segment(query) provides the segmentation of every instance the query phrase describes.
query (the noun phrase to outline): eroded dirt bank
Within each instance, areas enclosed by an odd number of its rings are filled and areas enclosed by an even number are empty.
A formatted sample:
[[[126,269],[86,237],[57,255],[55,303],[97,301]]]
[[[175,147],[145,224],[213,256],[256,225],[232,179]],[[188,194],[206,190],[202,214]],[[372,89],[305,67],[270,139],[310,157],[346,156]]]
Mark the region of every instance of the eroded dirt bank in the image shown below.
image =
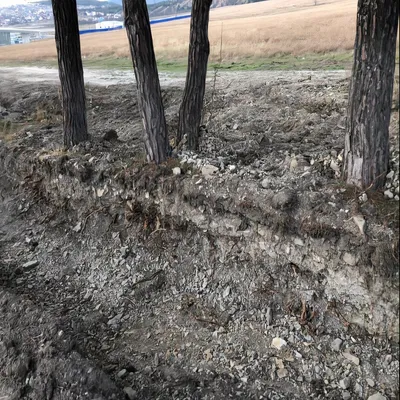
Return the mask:
[[[396,130],[399,112],[392,113],[392,172],[387,181],[386,196],[365,194],[343,186],[335,176],[341,162],[347,81],[343,73],[257,73],[250,82],[244,74],[224,74],[208,87],[205,120],[209,132],[204,132],[201,155],[182,152],[159,169],[144,163],[135,93],[129,86],[88,87],[89,119],[93,141],[68,152],[62,150],[60,111],[57,87],[9,80],[0,93],[3,132],[0,146],[1,174],[0,241],[0,395],[7,399],[223,399],[227,398],[248,399],[365,399],[398,398],[398,253],[398,159]],[[163,90],[170,131],[174,130],[182,90],[181,81]],[[115,129],[120,139],[110,142],[101,138],[110,129]]]

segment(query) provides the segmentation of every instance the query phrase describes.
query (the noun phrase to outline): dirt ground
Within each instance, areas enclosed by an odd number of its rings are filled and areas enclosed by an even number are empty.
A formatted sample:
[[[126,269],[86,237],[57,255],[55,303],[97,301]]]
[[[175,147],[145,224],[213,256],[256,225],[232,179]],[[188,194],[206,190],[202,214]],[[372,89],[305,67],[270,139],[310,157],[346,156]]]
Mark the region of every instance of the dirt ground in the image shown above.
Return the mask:
[[[13,173],[22,155],[38,151],[43,159],[63,154],[60,106],[56,70],[2,69],[0,73],[0,139],[2,164],[9,166],[0,173],[0,400],[105,399],[399,399],[399,356],[397,340],[390,333],[372,334],[328,313],[312,328],[303,322],[306,309],[297,308],[295,299],[286,298],[296,285],[307,289],[311,299],[323,280],[319,275],[298,276],[295,266],[280,268],[269,257],[255,265],[244,253],[217,252],[218,242],[225,240],[193,227],[183,230],[178,225],[167,231],[155,224],[150,233],[138,224],[129,230],[96,209],[75,221],[76,210],[47,202],[29,176],[19,181]],[[204,121],[205,127],[200,154],[180,153],[179,157],[200,170],[205,164],[215,166],[221,178],[253,181],[272,190],[280,182],[321,191],[335,184],[336,165],[343,147],[348,78],[346,72],[301,72],[223,73],[209,76]],[[144,157],[140,136],[141,129],[132,74],[127,72],[91,72],[86,75],[89,128],[94,144],[73,151],[88,159],[95,156],[101,164],[128,164],[130,169]],[[164,102],[172,142],[184,80],[183,76],[162,76]],[[363,207],[373,222],[378,205],[384,210],[383,231],[373,226],[373,239],[399,230],[396,215],[398,201],[385,199],[383,193],[373,205],[371,200]],[[391,168],[397,177],[388,183],[387,189],[398,194],[398,111],[394,111],[391,128],[392,152]],[[118,133],[118,142],[112,143],[101,139],[112,128]],[[398,281],[398,264],[392,268],[388,285]],[[333,196],[330,201],[338,205],[341,201]],[[339,217],[342,210],[329,211]],[[5,153],[6,145],[14,151]]]

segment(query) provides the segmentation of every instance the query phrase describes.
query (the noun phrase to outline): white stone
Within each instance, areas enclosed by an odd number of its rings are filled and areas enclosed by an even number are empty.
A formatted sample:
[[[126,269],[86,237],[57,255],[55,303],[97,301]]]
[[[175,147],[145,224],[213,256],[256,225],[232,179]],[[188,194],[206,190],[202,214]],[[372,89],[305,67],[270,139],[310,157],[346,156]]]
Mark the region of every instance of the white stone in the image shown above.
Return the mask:
[[[345,400],[349,400],[351,399],[351,395],[349,391],[345,390],[346,391],[343,391],[342,395],[342,399]]]
[[[180,167],[174,167],[172,171],[174,175],[181,175],[181,171],[182,172]]]
[[[298,164],[297,160],[295,158],[291,160],[290,165],[290,171],[293,171],[297,168]]]
[[[375,393],[375,394],[368,397],[368,400],[387,400],[387,397],[386,397],[379,393]]]
[[[365,220],[362,215],[356,215],[352,217],[354,221],[358,227],[362,235],[363,234],[365,233]]]
[[[335,351],[339,351],[341,346],[343,342],[340,338],[336,338],[336,339],[332,341],[331,346],[331,348]]]
[[[338,164],[334,161],[332,160],[330,163],[330,168],[336,172],[340,172],[340,168]]]
[[[117,375],[120,379],[121,378],[126,375],[127,371],[126,369],[123,369],[119,371]]]
[[[367,377],[366,381],[368,385],[368,386],[373,387],[375,386],[375,383],[372,379],[368,378]]]
[[[26,262],[26,263],[22,265],[22,268],[27,269],[33,268],[39,265],[39,261],[35,260],[31,260],[33,261]]]
[[[285,368],[281,368],[283,369],[278,369],[277,374],[278,378],[282,379],[283,378],[287,377],[288,373],[287,369]]]
[[[344,388],[344,390],[349,388],[350,384],[351,383],[349,378],[347,377],[339,381],[339,385],[343,390]]]
[[[360,362],[359,358],[349,353],[343,353],[343,355],[346,359],[350,361],[356,365],[359,365],[360,363]]]
[[[269,180],[270,179],[266,178],[262,180],[261,185],[263,188],[267,189],[269,186]]]
[[[386,190],[385,192],[384,190],[384,196],[387,198],[391,199],[395,196],[394,195],[390,190]]]
[[[280,350],[287,345],[287,343],[284,339],[277,337],[276,337],[272,340],[271,347],[279,350]]]
[[[228,285],[223,292],[223,297],[225,298],[229,296],[230,292],[230,288]]]
[[[349,265],[353,266],[356,265],[357,261],[356,257],[353,255],[347,252],[343,255],[343,261]]]
[[[386,175],[386,179],[392,179],[394,175],[394,171],[393,170],[391,171]]]
[[[303,240],[299,238],[295,238],[294,240],[294,244],[298,246],[304,246],[304,242]]]
[[[219,169],[216,167],[212,165],[204,165],[202,168],[202,175],[203,175],[208,178],[214,175],[218,172]]]
[[[73,231],[78,232],[80,231],[82,227],[82,223],[80,222],[78,222],[73,229]]]
[[[137,398],[137,392],[131,387],[124,387],[123,391],[124,391],[130,400],[133,400]]]

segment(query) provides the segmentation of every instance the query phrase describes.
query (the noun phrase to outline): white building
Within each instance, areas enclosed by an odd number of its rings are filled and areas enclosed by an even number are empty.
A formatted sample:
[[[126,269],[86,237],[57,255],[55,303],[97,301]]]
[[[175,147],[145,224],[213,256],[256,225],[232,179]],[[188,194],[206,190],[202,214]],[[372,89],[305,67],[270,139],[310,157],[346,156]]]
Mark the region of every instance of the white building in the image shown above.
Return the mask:
[[[122,27],[123,25],[122,21],[104,21],[96,23],[96,29],[102,29],[111,28]]]

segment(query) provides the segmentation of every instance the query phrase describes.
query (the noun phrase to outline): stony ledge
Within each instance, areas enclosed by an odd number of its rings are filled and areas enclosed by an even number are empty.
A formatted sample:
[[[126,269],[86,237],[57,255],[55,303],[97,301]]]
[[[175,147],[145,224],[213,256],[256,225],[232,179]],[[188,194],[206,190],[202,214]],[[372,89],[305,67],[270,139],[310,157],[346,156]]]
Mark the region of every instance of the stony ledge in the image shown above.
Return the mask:
[[[54,208],[67,207],[71,225],[78,233],[95,212],[105,212],[128,225],[135,213],[151,215],[159,222],[155,229],[172,229],[184,226],[213,236],[221,259],[234,251],[249,256],[253,263],[268,262],[283,266],[293,266],[312,275],[312,289],[318,294],[321,306],[327,306],[332,300],[340,305],[342,314],[349,323],[357,324],[373,334],[383,334],[398,338],[398,290],[396,286],[398,267],[396,259],[387,250],[395,235],[375,219],[368,220],[368,232],[365,232],[365,220],[348,200],[343,199],[337,185],[326,185],[323,191],[310,181],[310,173],[288,171],[293,175],[290,179],[275,179],[271,189],[254,179],[244,179],[227,167],[227,174],[203,173],[184,162],[173,160],[160,168],[142,163],[128,165],[103,151],[88,152],[83,146],[69,153],[54,154],[20,146],[0,143],[0,157],[2,168],[24,188],[37,193]],[[182,168],[180,175],[173,168]]]

